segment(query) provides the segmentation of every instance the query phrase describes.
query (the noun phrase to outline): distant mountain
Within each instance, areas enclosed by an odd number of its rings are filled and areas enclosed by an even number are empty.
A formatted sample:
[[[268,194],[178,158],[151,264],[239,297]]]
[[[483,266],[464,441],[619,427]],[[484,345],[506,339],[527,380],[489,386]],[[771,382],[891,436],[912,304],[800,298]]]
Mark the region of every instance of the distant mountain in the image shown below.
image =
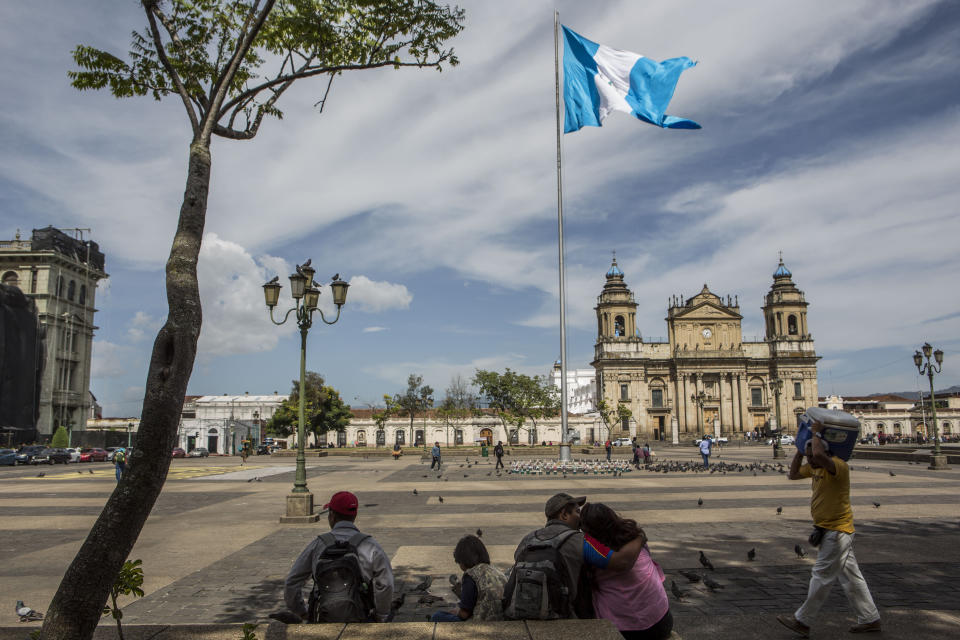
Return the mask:
[[[888,392],[871,394],[865,397],[871,397],[887,395],[895,395],[917,401],[920,397],[921,393],[917,391],[899,391],[897,392]],[[945,389],[936,390],[936,394],[943,394],[956,393],[960,392],[960,386],[955,385]],[[923,394],[924,398],[929,396],[929,392],[924,392]]]

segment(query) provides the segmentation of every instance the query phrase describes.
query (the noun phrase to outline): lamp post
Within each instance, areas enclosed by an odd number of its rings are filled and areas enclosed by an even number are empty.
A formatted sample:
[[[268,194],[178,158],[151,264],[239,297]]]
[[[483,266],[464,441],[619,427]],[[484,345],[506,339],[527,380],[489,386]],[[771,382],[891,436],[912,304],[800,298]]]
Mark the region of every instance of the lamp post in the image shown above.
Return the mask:
[[[942,455],[940,449],[934,392],[934,374],[942,372],[943,352],[939,349],[934,350],[928,342],[921,347],[922,351],[916,351],[913,357],[916,366],[920,375],[926,374],[929,380],[930,390],[930,397],[931,419],[933,423],[934,451],[931,457],[931,463],[928,468],[932,470],[947,469],[946,456]],[[935,364],[930,361],[932,354]]]
[[[277,305],[281,287],[277,277],[263,285],[265,301],[269,309],[271,321],[278,326],[284,324],[292,313],[296,312],[296,319],[301,334],[299,393],[299,416],[297,432],[297,449],[295,483],[291,493],[287,496],[286,515],[280,518],[281,523],[292,523],[315,522],[319,516],[313,514],[313,495],[307,489],[304,445],[305,437],[305,361],[307,334],[312,325],[313,312],[319,312],[322,320],[325,324],[332,325],[338,321],[342,307],[345,301],[349,284],[339,279],[339,274],[332,279],[330,286],[338,314],[332,321],[328,321],[318,306],[320,291],[320,285],[313,280],[315,270],[310,265],[311,260],[307,260],[303,265],[297,265],[294,273],[289,277],[294,306],[288,310],[281,321],[274,319],[274,309]]]
[[[782,430],[780,407],[780,397],[783,387],[783,380],[777,377],[773,377],[769,382],[769,387],[774,397],[775,412],[777,427],[775,434],[774,453],[775,458],[787,456],[780,445],[780,438]]]
[[[128,422],[127,425],[127,448],[128,450],[131,446],[131,431],[133,426],[133,422]]]
[[[705,435],[703,420],[704,407],[707,397],[705,392],[701,391],[696,393],[691,394],[691,399],[699,408],[698,437]]]

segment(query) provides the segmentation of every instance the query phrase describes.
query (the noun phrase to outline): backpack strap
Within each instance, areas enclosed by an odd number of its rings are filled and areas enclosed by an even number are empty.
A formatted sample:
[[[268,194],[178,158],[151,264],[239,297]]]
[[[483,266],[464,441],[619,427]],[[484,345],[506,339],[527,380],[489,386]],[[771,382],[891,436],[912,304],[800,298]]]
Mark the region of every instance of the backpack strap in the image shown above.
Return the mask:
[[[335,537],[332,532],[328,532],[318,536],[318,538],[323,544],[325,548],[335,545],[337,541]]]
[[[348,543],[353,550],[356,551],[361,543],[366,539],[372,537],[368,534],[361,533],[357,532],[359,533],[353,535],[348,541]]]

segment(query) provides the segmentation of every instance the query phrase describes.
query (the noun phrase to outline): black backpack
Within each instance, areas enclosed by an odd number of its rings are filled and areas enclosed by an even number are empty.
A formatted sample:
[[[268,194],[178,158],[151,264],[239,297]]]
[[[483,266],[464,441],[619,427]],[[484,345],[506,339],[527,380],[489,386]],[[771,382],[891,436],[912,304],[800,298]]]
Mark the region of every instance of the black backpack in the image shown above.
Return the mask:
[[[369,536],[358,532],[348,540],[338,541],[331,532],[318,536],[325,546],[314,568],[313,575],[314,585],[310,595],[308,606],[308,622],[313,623],[362,622],[369,621],[374,607],[371,585],[364,580],[360,568],[357,547]]]
[[[560,548],[578,531],[570,530],[546,539],[540,539],[535,534],[521,551],[504,588],[503,609],[505,618],[513,620],[547,620],[571,617],[571,604],[570,596],[572,589],[569,573]]]

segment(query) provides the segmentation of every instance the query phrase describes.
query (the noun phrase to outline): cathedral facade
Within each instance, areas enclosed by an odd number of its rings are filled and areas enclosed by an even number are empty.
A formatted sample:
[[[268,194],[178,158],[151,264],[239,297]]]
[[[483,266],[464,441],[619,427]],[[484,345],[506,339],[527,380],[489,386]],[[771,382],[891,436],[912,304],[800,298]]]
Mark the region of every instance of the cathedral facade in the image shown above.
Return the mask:
[[[737,298],[724,298],[711,292],[706,284],[693,298],[671,297],[667,311],[667,341],[645,341],[636,325],[636,302],[614,258],[595,308],[598,322],[594,361],[598,394],[609,406],[626,405],[632,417],[623,419],[610,436],[668,440],[677,443],[704,434],[736,438],[747,432],[795,431],[799,417],[807,407],[818,405],[815,343],[807,325],[807,302],[781,259],[762,307],[766,335],[762,342],[743,342],[741,328],[742,315]]]

